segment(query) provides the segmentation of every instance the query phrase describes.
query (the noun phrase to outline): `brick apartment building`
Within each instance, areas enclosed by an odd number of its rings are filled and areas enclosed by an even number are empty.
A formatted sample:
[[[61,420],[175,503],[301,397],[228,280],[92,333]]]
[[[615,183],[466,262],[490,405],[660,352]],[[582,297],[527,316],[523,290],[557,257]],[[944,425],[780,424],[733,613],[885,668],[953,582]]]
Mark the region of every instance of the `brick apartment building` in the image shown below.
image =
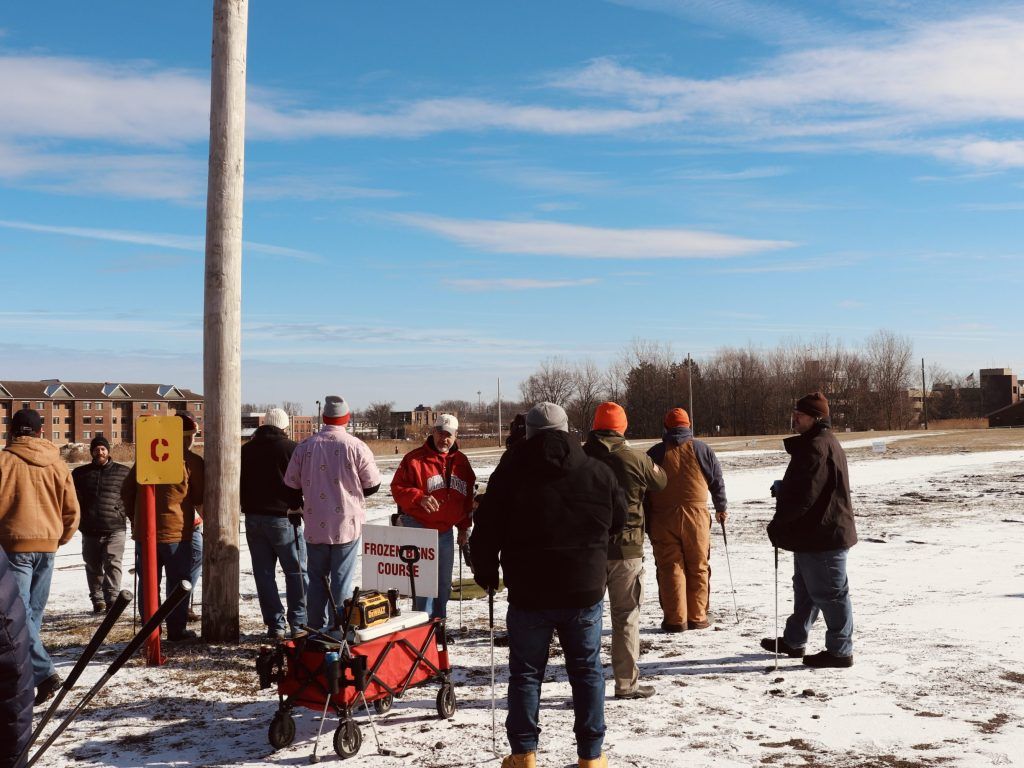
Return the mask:
[[[63,382],[56,378],[38,381],[0,381],[0,439],[7,440],[10,420],[15,411],[27,408],[36,410],[44,420],[43,436],[58,445],[73,443],[87,443],[99,434],[105,436],[111,444],[133,442],[135,420],[140,416],[152,415],[161,416],[173,415],[180,410],[190,411],[196,418],[200,432],[197,441],[201,443],[204,415],[204,401],[202,395],[175,385],[101,382]]]
[[[313,435],[316,431],[316,419],[312,416],[289,415],[289,426],[286,433],[291,440],[299,442]],[[253,412],[251,413],[243,413],[241,419],[242,439],[247,440],[251,438],[257,428],[265,423],[265,412]]]

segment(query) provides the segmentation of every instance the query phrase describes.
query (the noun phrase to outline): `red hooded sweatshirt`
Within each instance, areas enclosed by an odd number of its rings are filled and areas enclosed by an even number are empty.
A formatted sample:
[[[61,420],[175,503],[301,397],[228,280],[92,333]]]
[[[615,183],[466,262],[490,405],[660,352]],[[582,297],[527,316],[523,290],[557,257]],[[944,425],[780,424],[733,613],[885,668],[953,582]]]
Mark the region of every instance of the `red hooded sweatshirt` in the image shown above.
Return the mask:
[[[445,532],[456,526],[464,531],[469,527],[471,520],[475,475],[468,460],[455,443],[445,455],[437,451],[431,435],[423,445],[405,455],[391,483],[392,495],[403,513],[413,517],[425,527]],[[424,495],[432,495],[441,505],[437,512],[430,514],[419,505]]]

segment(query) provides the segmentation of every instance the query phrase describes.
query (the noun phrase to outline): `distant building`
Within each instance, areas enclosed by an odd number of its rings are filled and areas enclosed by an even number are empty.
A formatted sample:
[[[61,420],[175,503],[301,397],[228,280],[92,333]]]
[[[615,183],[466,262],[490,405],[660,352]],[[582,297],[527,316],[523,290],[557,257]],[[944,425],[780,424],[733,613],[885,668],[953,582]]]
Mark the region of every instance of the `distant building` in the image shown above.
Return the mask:
[[[1020,383],[1011,369],[1005,368],[980,369],[980,381],[982,413],[987,414],[1000,410],[1020,401]]]
[[[289,415],[289,426],[286,432],[289,438],[296,442],[300,442],[308,437],[312,436],[316,430],[316,419],[312,416]],[[250,439],[258,428],[265,423],[265,412],[254,412],[252,413],[243,413],[241,417],[241,437],[243,441]]]
[[[391,411],[391,437],[395,439],[403,439],[407,437],[419,436],[426,433],[432,426],[436,417],[436,412],[429,406],[421,404],[410,411]]]
[[[197,442],[201,444],[204,419],[204,401],[202,395],[176,385],[105,382],[62,382],[58,378],[38,381],[0,381],[0,439],[7,440],[10,420],[16,410],[34,409],[42,416],[44,423],[43,436],[58,445],[73,443],[89,443],[95,436],[102,435],[112,444],[134,442],[134,424],[139,416],[168,416],[185,409],[193,414],[199,427]]]

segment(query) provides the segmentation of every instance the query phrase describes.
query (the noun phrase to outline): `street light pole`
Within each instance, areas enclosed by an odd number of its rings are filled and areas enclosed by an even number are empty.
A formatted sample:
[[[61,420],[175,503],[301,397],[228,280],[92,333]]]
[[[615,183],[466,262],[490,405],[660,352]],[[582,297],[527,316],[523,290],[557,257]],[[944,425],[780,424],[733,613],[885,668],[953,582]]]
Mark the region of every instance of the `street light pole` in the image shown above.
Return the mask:
[[[695,433],[692,392],[692,359],[689,352],[687,356],[688,386],[688,410],[691,424],[691,428]]]

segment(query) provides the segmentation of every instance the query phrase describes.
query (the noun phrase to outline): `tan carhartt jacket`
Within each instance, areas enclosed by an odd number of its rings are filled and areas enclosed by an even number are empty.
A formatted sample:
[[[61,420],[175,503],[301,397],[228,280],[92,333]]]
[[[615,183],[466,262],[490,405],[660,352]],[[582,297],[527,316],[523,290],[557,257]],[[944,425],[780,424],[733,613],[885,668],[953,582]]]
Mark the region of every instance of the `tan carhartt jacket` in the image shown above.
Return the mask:
[[[57,447],[45,438],[23,436],[14,438],[6,449],[0,452],[0,545],[7,553],[28,552],[52,553],[71,539],[79,525],[79,506],[71,474]]]

